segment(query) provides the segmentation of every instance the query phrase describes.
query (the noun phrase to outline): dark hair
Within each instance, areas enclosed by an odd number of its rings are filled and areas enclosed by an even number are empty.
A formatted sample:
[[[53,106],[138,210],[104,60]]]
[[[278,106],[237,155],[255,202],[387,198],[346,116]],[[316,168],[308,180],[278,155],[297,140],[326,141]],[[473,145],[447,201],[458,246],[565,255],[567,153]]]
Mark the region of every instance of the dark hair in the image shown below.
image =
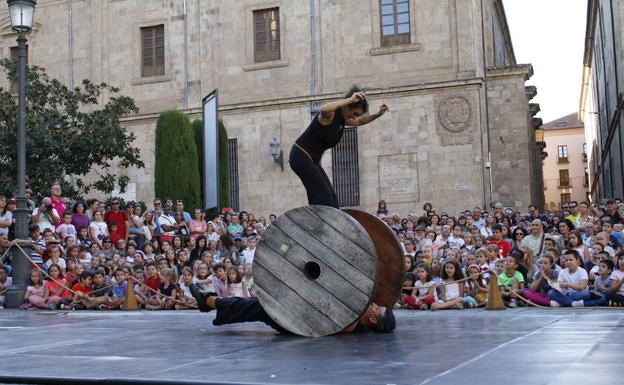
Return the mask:
[[[56,267],[58,269],[59,273],[59,277],[60,279],[64,278],[61,268],[58,264],[53,263],[49,266],[48,271],[48,276],[50,271],[53,267]]]
[[[498,223],[497,223],[492,226],[492,231],[498,231],[502,232],[503,229],[502,224]]]
[[[79,280],[81,281],[87,278],[92,277],[93,277],[93,275],[90,271],[84,270],[79,276]]]
[[[459,280],[464,278],[464,275],[460,266],[456,261],[452,260],[448,260],[442,265],[441,272],[441,276],[442,280],[451,278],[453,280]],[[452,264],[455,268],[455,272],[453,276],[454,277],[449,277],[446,272],[445,268],[447,264]]]
[[[348,105],[347,108],[352,109],[361,108],[364,113],[368,112],[369,106],[368,107],[368,102],[365,97],[364,99],[360,100],[359,102]],[[354,94],[358,92],[362,92],[362,88],[361,90],[358,85],[353,85],[346,94],[345,97],[347,99],[351,97]]]
[[[222,270],[226,271],[225,265],[221,263],[218,263],[214,264],[212,268],[214,272],[215,271],[218,269],[224,269]]]
[[[614,262],[610,259],[607,258],[600,261],[601,264],[605,264],[611,272],[612,271],[613,271],[615,267],[615,266]]]
[[[377,323],[371,326],[371,328],[374,332],[383,333],[389,333],[393,332],[396,327],[396,321],[392,309],[389,307],[387,307],[385,312],[384,312],[383,316],[377,319]]]
[[[72,208],[72,209],[71,213],[75,213],[79,212],[77,210],[78,205],[82,205],[83,207],[83,215],[85,210],[86,211],[87,206],[86,206],[84,201],[82,200],[77,200],[74,204]]]
[[[4,270],[7,274],[8,273],[8,269],[5,265],[0,263],[0,270]]]
[[[233,240],[232,239],[230,235],[226,234],[222,234],[219,236],[219,240],[222,245],[226,250],[234,246]]]
[[[583,261],[582,260],[580,255],[578,251],[574,249],[569,249],[563,254],[566,255],[571,255],[579,262]]]
[[[429,282],[432,278],[432,271],[431,267],[427,264],[426,263],[422,263],[418,265],[417,265],[415,270],[421,269],[425,270],[427,274],[426,277],[426,282]]]
[[[560,221],[558,224],[559,226],[561,223],[565,223],[569,229],[571,231],[575,230],[575,227],[573,223],[568,219],[565,218],[561,220]]]

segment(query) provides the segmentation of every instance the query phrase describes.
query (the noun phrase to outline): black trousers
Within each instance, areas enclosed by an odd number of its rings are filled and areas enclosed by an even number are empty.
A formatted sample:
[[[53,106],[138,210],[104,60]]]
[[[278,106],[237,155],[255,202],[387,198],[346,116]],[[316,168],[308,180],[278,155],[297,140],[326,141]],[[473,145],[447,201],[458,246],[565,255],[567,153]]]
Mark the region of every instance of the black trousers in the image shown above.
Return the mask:
[[[215,302],[216,312],[216,317],[213,321],[213,325],[220,325],[250,322],[262,322],[279,332],[285,334],[292,334],[270,318],[261,305],[258,299],[254,297],[246,298],[234,297],[228,298],[217,298]]]
[[[321,205],[339,208],[337,196],[327,175],[319,163],[315,162],[311,159],[300,148],[293,146],[290,152],[289,159],[289,163],[291,168],[302,181],[306,190],[308,198],[309,205]]]

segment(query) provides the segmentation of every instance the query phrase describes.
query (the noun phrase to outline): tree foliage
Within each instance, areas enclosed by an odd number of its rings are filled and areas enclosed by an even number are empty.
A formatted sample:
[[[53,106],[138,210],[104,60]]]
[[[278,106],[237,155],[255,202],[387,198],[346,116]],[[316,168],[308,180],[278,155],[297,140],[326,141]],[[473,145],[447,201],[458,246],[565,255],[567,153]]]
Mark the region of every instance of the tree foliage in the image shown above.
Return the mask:
[[[25,125],[27,134],[26,149],[27,181],[37,196],[47,195],[52,182],[60,182],[65,195],[71,197],[87,193],[93,189],[109,193],[118,185],[123,191],[128,181],[127,177],[117,175],[117,169],[112,167],[112,161],[116,159],[122,167],[143,167],[139,149],[133,146],[135,136],[120,125],[120,117],[139,112],[133,99],[119,94],[119,89],[104,83],[96,84],[88,80],[83,80],[80,86],[70,89],[59,81],[50,77],[41,67],[31,66],[27,69],[26,113]],[[7,90],[0,88],[0,185],[13,189],[16,184],[17,134],[17,99]],[[17,65],[9,59],[1,59],[0,66],[11,81],[17,81]],[[68,176],[75,176],[75,186],[70,185]],[[84,178],[91,171],[89,178]]]
[[[183,200],[187,209],[201,208],[201,194],[199,160],[192,127],[189,119],[184,113],[171,109],[160,114],[157,124],[156,131],[155,195],[161,198],[170,197]]]
[[[229,206],[230,202],[229,191],[229,151],[227,130],[221,119],[218,120],[219,134],[219,199],[220,209],[222,209]]]

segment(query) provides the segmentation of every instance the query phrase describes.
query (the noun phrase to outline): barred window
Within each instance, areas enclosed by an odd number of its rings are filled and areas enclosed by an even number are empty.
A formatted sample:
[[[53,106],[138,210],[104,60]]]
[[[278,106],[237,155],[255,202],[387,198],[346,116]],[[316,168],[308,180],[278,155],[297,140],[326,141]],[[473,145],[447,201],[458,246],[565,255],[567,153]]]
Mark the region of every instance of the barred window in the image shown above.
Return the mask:
[[[165,53],[164,30],[164,25],[159,25],[141,28],[142,54],[141,53],[142,61],[142,77],[145,77],[165,74]]]
[[[238,162],[237,139],[229,139],[228,142],[229,155],[228,159],[229,167],[229,192],[230,204],[231,208],[235,211],[239,211],[239,185]]]
[[[406,44],[410,44],[410,25],[409,0],[380,0],[381,37],[381,46],[388,46]]]
[[[253,11],[254,29],[254,60],[256,63],[270,61],[280,60],[280,29],[279,8],[273,8]]]
[[[359,183],[358,139],[356,128],[346,128],[343,136],[340,142],[332,149],[332,165],[333,183],[338,199],[339,207],[357,206],[360,204]]]

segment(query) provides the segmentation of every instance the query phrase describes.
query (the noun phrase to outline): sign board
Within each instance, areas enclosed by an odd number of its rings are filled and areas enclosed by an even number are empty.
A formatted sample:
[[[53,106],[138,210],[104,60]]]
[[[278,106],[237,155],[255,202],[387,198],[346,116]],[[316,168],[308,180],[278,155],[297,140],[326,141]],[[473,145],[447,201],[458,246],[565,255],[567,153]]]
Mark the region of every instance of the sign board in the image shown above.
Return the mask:
[[[216,88],[202,100],[203,134],[203,179],[204,183],[203,190],[203,194],[204,208],[218,210],[219,202],[219,139],[218,116],[218,92]]]

